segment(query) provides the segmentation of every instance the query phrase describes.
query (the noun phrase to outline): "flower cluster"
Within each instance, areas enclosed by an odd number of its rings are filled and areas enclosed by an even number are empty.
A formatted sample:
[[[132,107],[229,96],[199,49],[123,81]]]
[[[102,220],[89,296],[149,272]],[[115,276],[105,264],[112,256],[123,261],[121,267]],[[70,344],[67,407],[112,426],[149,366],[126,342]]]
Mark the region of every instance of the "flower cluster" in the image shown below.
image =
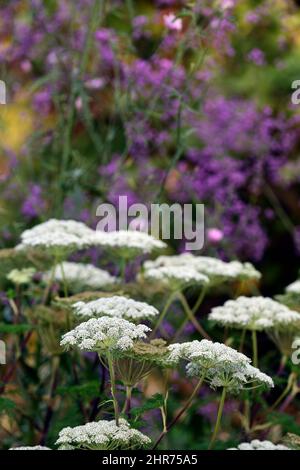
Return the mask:
[[[166,247],[165,243],[144,232],[131,230],[120,230],[118,231],[108,232],[96,231],[93,237],[93,244],[97,245],[103,248],[110,249],[117,255],[124,258],[129,259],[133,258],[139,255],[151,254],[154,251],[162,249]]]
[[[285,290],[286,290],[287,293],[298,294],[300,294],[300,280],[297,280],[287,286]]]
[[[91,246],[92,242],[91,242],[94,231],[88,227],[84,223],[71,220],[64,220],[50,219],[48,221],[35,226],[31,229],[24,231],[21,235],[21,243],[18,247],[18,249],[26,249],[30,248],[45,249],[51,252],[55,255],[64,252],[65,255],[74,251],[86,248]]]
[[[23,446],[10,448],[9,450],[22,450],[20,451],[26,450],[30,450],[28,451],[35,450],[52,450],[49,447],[37,445],[38,446]]]
[[[216,343],[206,340],[199,341],[195,341],[171,345],[169,347],[170,354],[168,360],[172,365],[182,359],[188,361],[187,368],[188,375],[192,377],[204,378],[212,388],[225,387],[232,393],[236,393],[242,389],[246,388],[248,384],[254,384],[257,386],[273,387],[274,385],[271,378],[250,364],[251,360],[243,354],[221,343]]]
[[[280,450],[292,450],[287,447],[283,445],[278,444],[278,445],[274,444],[270,441],[264,440],[266,441],[261,441],[256,439],[254,440],[253,440],[249,443],[243,443],[239,444],[237,448],[230,448],[227,450]]]
[[[242,263],[238,261],[225,262],[219,259],[205,256],[196,256],[190,253],[183,253],[183,254],[171,256],[160,256],[153,261],[146,261],[143,266],[146,270],[163,267],[170,267],[181,268],[185,267],[192,268],[208,277],[211,282],[218,282],[224,280],[226,280],[260,279],[261,275],[254,267],[251,263]]]
[[[112,296],[114,297],[102,298],[92,301],[86,303],[82,302],[78,302],[73,305],[75,316],[81,319],[87,319],[93,317],[101,317],[105,316],[119,318],[135,322],[139,321],[143,319],[150,320],[157,316],[159,312],[156,308],[144,302],[136,301],[132,299],[121,296]]]
[[[277,329],[300,328],[300,316],[298,312],[291,310],[287,307],[269,298],[259,297],[246,297],[242,296],[235,300],[229,300],[222,306],[213,308],[209,316],[210,320],[222,325],[234,328],[263,331],[261,330]]]
[[[132,349],[135,341],[146,338],[146,333],[152,330],[144,325],[136,325],[126,320],[119,318],[103,316],[103,317],[96,319],[92,319],[79,325],[74,329],[64,335],[61,341],[61,346],[69,348],[74,346],[82,350],[92,351],[96,351],[99,353],[104,353],[107,351],[116,353]]]
[[[171,290],[178,291],[188,286],[199,285],[207,285],[209,282],[209,278],[192,267],[183,266],[178,269],[178,267],[172,266],[161,266],[161,267],[146,269],[143,275],[144,279],[151,282],[158,282],[162,283],[162,286],[170,289]]]
[[[106,271],[98,268],[91,264],[87,264],[70,262],[64,262],[55,267],[54,273],[50,271],[44,273],[43,278],[46,282],[52,280],[61,283],[66,281],[69,287],[74,291],[89,289],[93,290],[102,289],[113,285],[119,282],[119,280]]]
[[[73,427],[75,428],[67,427],[60,431],[56,444],[60,446],[60,449],[75,449],[98,450],[128,450],[145,448],[151,443],[150,439],[138,430],[132,429],[126,420],[120,418],[118,427],[114,421],[107,421],[103,420],[96,422],[91,422],[81,426]]]
[[[7,274],[7,279],[11,281],[13,283],[17,285],[28,284],[32,280],[35,273],[36,272],[34,268],[25,268],[21,269],[14,269]]]

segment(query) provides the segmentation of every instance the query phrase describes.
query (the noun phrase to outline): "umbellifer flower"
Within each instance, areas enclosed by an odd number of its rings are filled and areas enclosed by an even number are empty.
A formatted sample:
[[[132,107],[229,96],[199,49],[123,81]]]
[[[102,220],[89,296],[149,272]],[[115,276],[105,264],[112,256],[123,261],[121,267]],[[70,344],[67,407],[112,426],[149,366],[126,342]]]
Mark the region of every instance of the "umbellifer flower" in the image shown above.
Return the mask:
[[[55,267],[54,274],[50,271],[46,272],[43,276],[44,281],[48,282],[50,279],[60,283],[66,281],[69,287],[74,291],[89,289],[94,290],[107,288],[119,282],[119,280],[106,271],[98,268],[90,264],[67,262],[63,262],[62,264]]]
[[[115,361],[115,366],[116,374],[123,384],[127,386],[133,387],[144,378],[157,366],[167,366],[165,359],[168,354],[167,346],[165,341],[161,339],[154,339],[148,343],[140,341],[134,344],[133,348],[123,354],[121,358]]]
[[[79,325],[74,329],[64,335],[61,341],[61,346],[68,348],[74,346],[82,350],[91,351],[95,351],[100,354],[111,353],[118,353],[132,349],[136,341],[142,339],[146,338],[146,333],[152,330],[144,325],[136,325],[126,320],[119,318],[104,316],[97,319],[92,319]]]
[[[160,282],[163,286],[175,291],[179,291],[189,286],[200,285],[207,285],[209,282],[209,278],[192,267],[183,266],[178,269],[178,267],[172,266],[163,266],[155,268],[146,269],[143,275],[144,279],[153,282]]]
[[[7,279],[11,281],[13,283],[17,285],[27,284],[31,282],[36,271],[34,268],[25,268],[23,269],[14,269],[7,274]]]
[[[30,450],[28,451],[35,450],[52,450],[48,447],[38,445],[36,446],[23,446],[10,448],[9,450],[22,450],[20,451],[26,450]]]
[[[16,248],[21,249],[35,248],[33,249],[45,249],[60,258],[64,255],[65,257],[72,252],[77,250],[86,248],[92,245],[92,237],[95,232],[83,223],[72,220],[64,220],[50,219],[47,222],[37,225],[31,229],[24,231],[21,236],[21,244]]]
[[[64,449],[65,445],[69,449],[106,450],[128,450],[146,448],[151,442],[150,438],[139,431],[130,427],[129,423],[124,419],[120,419],[118,427],[115,421],[109,421],[103,420],[96,422],[91,422],[81,426],[73,427],[75,428],[67,427],[62,429],[56,442],[60,449]]]
[[[254,384],[257,386],[273,387],[274,385],[271,378],[250,364],[251,360],[243,354],[221,343],[216,343],[206,340],[199,341],[195,341],[171,345],[169,347],[170,354],[168,360],[171,364],[175,364],[181,359],[187,361],[187,372],[190,377],[204,377],[212,388],[225,387],[229,392],[236,393],[243,389],[247,388],[247,385]]]
[[[93,243],[106,249],[110,249],[113,254],[122,258],[131,259],[140,255],[150,254],[154,251],[165,248],[167,245],[163,242],[144,232],[129,230],[121,230],[107,233],[108,232],[99,231],[95,232],[93,239]]]
[[[162,266],[180,268],[187,267],[195,269],[198,272],[209,277],[211,283],[215,283],[222,282],[226,280],[235,280],[258,279],[262,276],[254,267],[251,263],[242,263],[238,261],[232,261],[227,263],[221,260],[215,258],[202,256],[195,256],[190,253],[183,253],[183,254],[171,256],[161,256],[153,261],[145,261],[144,266],[145,270],[162,267]]]
[[[285,291],[288,293],[291,293],[300,294],[300,280],[297,280],[295,281],[286,287]]]
[[[235,300],[229,300],[222,306],[213,308],[209,316],[210,320],[222,325],[234,328],[262,331],[263,330],[296,328],[300,328],[300,316],[298,312],[291,310],[287,307],[269,298],[259,297],[242,297]]]
[[[159,314],[158,310],[152,306],[144,302],[135,301],[135,300],[121,296],[112,296],[98,299],[87,303],[82,302],[78,302],[73,305],[74,312],[76,317],[86,319],[94,317],[101,317],[106,316],[124,319],[135,322],[144,319],[151,320]]]
[[[292,450],[287,447],[283,445],[278,444],[278,445],[274,444],[270,441],[266,440],[265,441],[261,441],[256,439],[257,440],[253,440],[249,443],[243,443],[239,444],[237,448],[230,448],[226,450]]]

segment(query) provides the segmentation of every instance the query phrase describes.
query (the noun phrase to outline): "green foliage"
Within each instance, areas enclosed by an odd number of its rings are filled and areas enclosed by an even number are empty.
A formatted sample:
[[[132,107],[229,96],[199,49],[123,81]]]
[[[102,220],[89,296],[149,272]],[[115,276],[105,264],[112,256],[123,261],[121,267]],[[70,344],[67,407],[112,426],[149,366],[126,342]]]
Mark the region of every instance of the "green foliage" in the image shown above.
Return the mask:
[[[142,406],[138,407],[134,407],[131,411],[131,413],[136,419],[143,415],[145,412],[160,408],[164,405],[164,396],[158,393],[146,400],[145,401]]]

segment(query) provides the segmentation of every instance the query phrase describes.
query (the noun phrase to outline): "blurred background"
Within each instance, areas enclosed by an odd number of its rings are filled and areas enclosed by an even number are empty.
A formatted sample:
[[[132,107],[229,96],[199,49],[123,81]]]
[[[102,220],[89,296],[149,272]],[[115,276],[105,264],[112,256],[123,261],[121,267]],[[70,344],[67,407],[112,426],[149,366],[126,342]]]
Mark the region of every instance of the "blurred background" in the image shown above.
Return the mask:
[[[292,82],[300,78],[300,2],[293,0],[204,0],[198,1],[72,0],[11,0],[0,2],[0,77],[7,85],[7,105],[0,105],[0,242],[2,248],[14,246],[21,231],[51,217],[79,219],[94,227],[97,223],[96,206],[105,201],[116,203],[120,195],[127,195],[130,202],[191,202],[206,204],[206,243],[202,254],[252,261],[263,273],[263,294],[281,293],[285,285],[298,276],[300,250],[299,150],[300,134],[300,105],[291,104]],[[184,246],[173,243],[173,248],[180,251]],[[90,253],[93,262],[97,262],[97,253]]]

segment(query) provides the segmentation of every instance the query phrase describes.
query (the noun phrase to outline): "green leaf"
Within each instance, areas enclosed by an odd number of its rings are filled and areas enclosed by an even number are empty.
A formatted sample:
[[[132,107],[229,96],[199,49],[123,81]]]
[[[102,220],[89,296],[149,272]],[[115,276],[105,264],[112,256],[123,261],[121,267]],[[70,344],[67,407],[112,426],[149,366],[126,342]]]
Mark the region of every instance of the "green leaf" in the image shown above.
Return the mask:
[[[84,384],[59,387],[58,386],[56,393],[60,394],[61,395],[68,395],[74,398],[92,399],[93,398],[97,397],[99,394],[99,382],[95,381],[91,381]]]
[[[144,412],[159,408],[164,405],[164,399],[163,395],[157,393],[145,402],[143,406],[132,408],[131,413],[134,417],[138,417],[142,415]]]
[[[0,398],[0,414],[2,414],[13,415],[16,405],[13,401],[7,398],[1,397]]]
[[[33,326],[29,324],[15,324],[17,325],[10,324],[0,323],[0,333],[19,334],[25,333],[33,329]]]

